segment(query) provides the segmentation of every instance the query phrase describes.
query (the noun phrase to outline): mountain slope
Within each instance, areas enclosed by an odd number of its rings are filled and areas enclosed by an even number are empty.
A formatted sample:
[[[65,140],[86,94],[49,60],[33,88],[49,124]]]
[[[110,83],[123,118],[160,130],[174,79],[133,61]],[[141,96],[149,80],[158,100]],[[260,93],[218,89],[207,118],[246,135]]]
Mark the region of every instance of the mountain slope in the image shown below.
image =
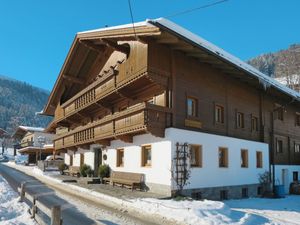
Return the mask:
[[[4,76],[0,76],[0,127],[8,131],[9,133],[13,133],[16,127],[20,125],[35,126],[40,126],[45,127],[49,123],[50,119],[46,117],[42,116],[35,115],[35,112],[38,112],[42,110],[48,98],[49,94],[47,91],[32,86],[23,82],[17,81]]]
[[[276,79],[282,83],[298,91],[299,91],[300,79],[300,44],[293,44],[287,49],[283,50],[273,53],[267,53],[251,59],[247,62],[251,65],[255,67],[262,72]]]

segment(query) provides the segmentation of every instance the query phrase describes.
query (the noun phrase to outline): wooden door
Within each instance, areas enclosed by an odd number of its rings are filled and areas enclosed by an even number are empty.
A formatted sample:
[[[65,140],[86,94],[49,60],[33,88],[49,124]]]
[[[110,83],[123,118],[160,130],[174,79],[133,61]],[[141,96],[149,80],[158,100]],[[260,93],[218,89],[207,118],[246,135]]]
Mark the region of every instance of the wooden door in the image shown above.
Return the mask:
[[[99,167],[102,163],[102,152],[101,148],[95,148],[94,151],[94,176],[98,176],[98,169]]]

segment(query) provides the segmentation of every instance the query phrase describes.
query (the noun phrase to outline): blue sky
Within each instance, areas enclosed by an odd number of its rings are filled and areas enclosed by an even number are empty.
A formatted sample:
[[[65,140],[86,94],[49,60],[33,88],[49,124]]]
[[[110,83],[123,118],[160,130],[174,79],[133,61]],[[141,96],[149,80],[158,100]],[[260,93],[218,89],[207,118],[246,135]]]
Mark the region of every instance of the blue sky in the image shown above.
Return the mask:
[[[76,32],[108,26],[123,24],[131,22],[127,0],[106,1],[102,0],[25,0],[2,0],[0,4],[0,74],[14,78],[48,90],[51,90],[60,70]],[[245,60],[263,53],[275,51],[286,48],[291,44],[300,42],[300,0],[229,0],[228,2],[208,8],[171,18],[170,19],[238,57]],[[187,9],[198,7],[216,1],[214,0],[191,0],[187,1],[171,0],[153,0],[149,1],[139,0],[131,0],[133,11],[134,21],[141,21],[147,18],[154,18],[163,17]]]

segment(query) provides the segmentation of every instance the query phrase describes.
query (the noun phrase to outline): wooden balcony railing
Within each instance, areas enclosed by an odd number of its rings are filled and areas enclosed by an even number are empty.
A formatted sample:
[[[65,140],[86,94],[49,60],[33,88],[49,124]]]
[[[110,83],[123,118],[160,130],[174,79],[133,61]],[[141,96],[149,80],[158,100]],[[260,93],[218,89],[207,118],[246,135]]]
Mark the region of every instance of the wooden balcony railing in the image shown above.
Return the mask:
[[[108,141],[115,138],[121,138],[125,135],[134,135],[138,133],[151,133],[156,136],[164,136],[164,129],[170,125],[170,109],[164,107],[148,104],[150,103],[141,103],[126,109],[126,110],[109,115],[102,119],[86,125],[78,127],[74,130],[55,136],[55,149],[60,149],[73,147],[88,144],[100,142],[104,140]]]
[[[117,71],[113,70],[106,74],[100,79],[91,84],[87,87],[78,93],[66,102],[60,106],[58,106],[55,112],[55,119],[57,123],[79,112],[84,109],[86,109],[90,106],[98,102],[104,101],[104,98],[114,93],[116,93],[127,85],[134,82],[134,81],[146,76],[150,78],[149,82],[156,81],[160,85],[164,84],[165,85],[167,84],[168,76],[164,74],[153,73],[151,69],[147,73],[147,67],[145,67],[131,74],[129,72],[125,77],[124,72],[120,72],[117,77]]]

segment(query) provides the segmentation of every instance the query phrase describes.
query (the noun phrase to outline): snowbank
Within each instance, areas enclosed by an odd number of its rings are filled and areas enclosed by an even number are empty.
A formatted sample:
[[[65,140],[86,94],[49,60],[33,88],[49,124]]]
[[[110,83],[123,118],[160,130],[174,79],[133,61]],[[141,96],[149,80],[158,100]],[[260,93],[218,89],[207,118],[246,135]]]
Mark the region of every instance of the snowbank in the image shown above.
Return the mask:
[[[185,200],[181,201],[169,200],[163,200],[151,198],[123,199],[111,196],[88,189],[74,185],[70,183],[63,183],[58,179],[53,176],[58,172],[43,172],[36,167],[31,167],[20,165],[16,165],[12,162],[9,162],[8,165],[45,181],[57,183],[61,186],[65,186],[67,190],[72,190],[85,196],[89,196],[103,200],[108,204],[113,203],[119,206],[124,210],[134,210],[147,215],[156,216],[170,220],[176,221],[177,223],[189,225],[196,225],[200,224],[207,225],[230,224],[236,225],[249,224],[280,224],[284,225],[295,224],[300,224],[300,196],[288,196],[282,199],[265,199],[259,198],[236,200],[232,200],[223,202],[206,200],[200,201]]]
[[[27,212],[28,210],[28,206],[24,203],[19,203],[18,200],[18,194],[12,190],[12,189],[7,182],[1,175],[0,178],[0,224],[3,225],[12,225],[10,224],[19,225],[23,224],[30,225],[36,225],[35,220],[31,219],[29,213]]]

